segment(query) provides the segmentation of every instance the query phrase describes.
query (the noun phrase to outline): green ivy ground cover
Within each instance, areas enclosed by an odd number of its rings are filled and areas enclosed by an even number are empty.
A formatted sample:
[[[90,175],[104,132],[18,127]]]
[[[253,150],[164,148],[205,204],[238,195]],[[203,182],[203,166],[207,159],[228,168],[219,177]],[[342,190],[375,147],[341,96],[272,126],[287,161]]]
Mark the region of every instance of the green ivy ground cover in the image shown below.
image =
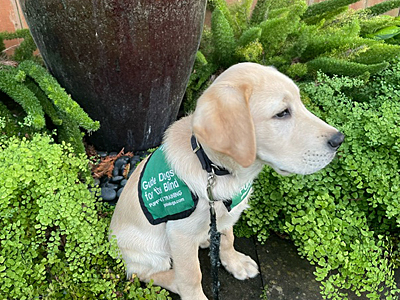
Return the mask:
[[[107,237],[111,211],[97,201],[95,188],[88,189],[92,181],[88,171],[88,159],[82,155],[76,155],[71,147],[64,144],[55,144],[49,136],[35,134],[31,140],[24,138],[0,138],[0,299],[147,299],[162,300],[167,299],[167,292],[150,285],[146,288],[142,288],[138,280],[125,280],[125,272],[122,262],[114,258],[113,252]]]

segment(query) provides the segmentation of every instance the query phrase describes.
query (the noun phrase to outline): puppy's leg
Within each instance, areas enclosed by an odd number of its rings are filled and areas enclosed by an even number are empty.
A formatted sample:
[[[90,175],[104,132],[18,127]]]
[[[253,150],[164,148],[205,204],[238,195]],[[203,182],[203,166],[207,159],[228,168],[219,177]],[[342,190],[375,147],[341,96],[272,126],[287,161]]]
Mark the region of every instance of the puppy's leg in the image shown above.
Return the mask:
[[[182,300],[207,300],[207,298],[204,294],[201,284],[202,275],[198,258],[198,249],[199,245],[191,236],[174,232],[169,234],[169,239],[173,263],[173,271],[175,272],[174,285]]]
[[[242,280],[249,278],[253,278],[259,274],[258,267],[255,261],[248,256],[236,251],[233,244],[234,242],[233,227],[230,228],[222,232],[221,236],[220,257],[222,265],[226,268],[226,270],[233,274],[235,278]]]
[[[154,284],[162,287],[172,292],[177,293],[179,292],[175,283],[175,270],[171,269],[171,270],[160,272],[153,274],[148,277],[144,278],[146,277],[140,278],[140,279],[145,282],[150,282],[150,280],[153,280]]]

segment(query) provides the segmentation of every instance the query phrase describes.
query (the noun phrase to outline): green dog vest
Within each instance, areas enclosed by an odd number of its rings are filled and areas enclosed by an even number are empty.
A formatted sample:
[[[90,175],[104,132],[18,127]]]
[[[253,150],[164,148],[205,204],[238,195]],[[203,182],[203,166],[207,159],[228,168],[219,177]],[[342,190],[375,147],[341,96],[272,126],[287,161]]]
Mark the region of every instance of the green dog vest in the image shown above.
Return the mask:
[[[141,173],[138,188],[138,193],[141,207],[146,217],[151,224],[155,225],[172,220],[182,219],[190,216],[197,206],[198,200],[198,196],[192,193],[186,184],[177,176],[172,168],[168,164],[165,158],[164,151],[164,147],[162,144],[156,151],[152,153],[145,165]],[[225,200],[224,203],[229,211],[243,201],[249,193],[251,189],[252,183],[250,182],[242,187],[239,193],[230,200]]]

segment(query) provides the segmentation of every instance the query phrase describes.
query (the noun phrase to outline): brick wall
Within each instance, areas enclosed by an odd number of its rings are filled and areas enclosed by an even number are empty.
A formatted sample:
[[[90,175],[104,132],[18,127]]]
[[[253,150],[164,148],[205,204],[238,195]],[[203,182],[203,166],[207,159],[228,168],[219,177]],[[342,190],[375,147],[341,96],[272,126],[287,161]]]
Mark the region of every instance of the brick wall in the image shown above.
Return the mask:
[[[18,0],[0,0],[0,32],[3,31],[13,32],[18,29],[28,28],[20,8]],[[20,40],[12,40],[8,41],[5,41],[5,45],[8,53],[14,50],[12,49],[21,42]]]

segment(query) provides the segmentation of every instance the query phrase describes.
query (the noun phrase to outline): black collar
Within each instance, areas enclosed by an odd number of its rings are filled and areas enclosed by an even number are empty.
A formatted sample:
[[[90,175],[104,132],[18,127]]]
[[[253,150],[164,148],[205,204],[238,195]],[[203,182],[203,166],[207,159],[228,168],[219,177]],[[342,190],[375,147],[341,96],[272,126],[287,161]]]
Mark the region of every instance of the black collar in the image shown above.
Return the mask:
[[[206,154],[194,135],[192,135],[191,140],[191,145],[194,152],[197,156],[202,166],[203,170],[205,170],[209,173],[214,173],[219,176],[229,175],[230,173],[229,171],[222,167],[218,166],[211,161]]]

